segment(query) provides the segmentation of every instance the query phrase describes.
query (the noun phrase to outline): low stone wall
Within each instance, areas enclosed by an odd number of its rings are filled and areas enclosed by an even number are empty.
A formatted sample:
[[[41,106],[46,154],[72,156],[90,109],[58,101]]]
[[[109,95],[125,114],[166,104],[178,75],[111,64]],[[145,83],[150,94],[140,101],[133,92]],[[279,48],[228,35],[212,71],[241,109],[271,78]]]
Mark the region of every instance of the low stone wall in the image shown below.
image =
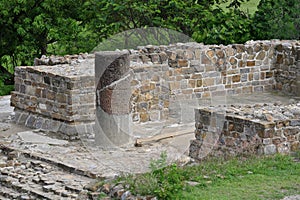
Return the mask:
[[[272,154],[279,153],[286,154],[300,150],[300,102],[285,106],[276,104],[267,104],[245,105],[241,106],[237,105],[227,106],[229,107],[221,106],[196,109],[195,122],[196,120],[195,128],[196,126],[195,135],[196,139],[191,142],[190,151],[190,156],[196,159],[201,159],[208,155],[218,156],[242,154],[244,153],[255,154]]]
[[[190,43],[165,46],[151,46],[141,47],[137,50],[131,50],[131,67],[134,72],[132,83],[132,105],[133,121],[141,122],[163,120],[170,116],[176,118],[184,112],[187,112],[193,115],[193,108],[185,105],[191,105],[195,106],[198,103],[194,100],[206,98],[214,98],[220,96],[234,95],[270,91],[273,89],[277,89],[287,94],[298,95],[296,77],[299,72],[299,44],[295,41],[285,41],[274,40],[270,41],[250,41],[243,45],[239,44],[225,46],[221,45],[206,45],[195,43]]]

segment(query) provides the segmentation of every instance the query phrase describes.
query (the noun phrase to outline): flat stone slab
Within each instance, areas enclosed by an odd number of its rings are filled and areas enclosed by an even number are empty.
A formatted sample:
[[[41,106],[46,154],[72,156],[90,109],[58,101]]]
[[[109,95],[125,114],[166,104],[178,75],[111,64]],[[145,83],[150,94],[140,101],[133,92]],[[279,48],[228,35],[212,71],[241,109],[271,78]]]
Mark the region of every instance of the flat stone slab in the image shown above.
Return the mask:
[[[0,96],[0,113],[12,113],[14,109],[14,108],[10,106],[10,100],[11,96],[9,95],[5,96]]]
[[[25,132],[21,132],[17,133],[17,134],[21,139],[23,142],[28,143],[42,144],[59,145],[64,145],[68,144],[68,141],[64,140],[54,139],[50,137],[44,136],[37,133],[35,133],[32,131],[26,131]]]

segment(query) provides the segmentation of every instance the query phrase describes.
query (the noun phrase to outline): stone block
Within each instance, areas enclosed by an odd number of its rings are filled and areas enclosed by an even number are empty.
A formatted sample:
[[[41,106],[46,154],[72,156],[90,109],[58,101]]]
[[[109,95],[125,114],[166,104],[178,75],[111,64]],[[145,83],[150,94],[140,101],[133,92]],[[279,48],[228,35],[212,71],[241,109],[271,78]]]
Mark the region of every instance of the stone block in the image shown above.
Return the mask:
[[[215,78],[204,78],[206,79],[202,79],[202,82],[204,87],[211,86],[215,85]],[[198,86],[198,83],[197,84]]]
[[[210,65],[211,63],[210,59],[205,55],[202,55],[201,58],[201,64]]]
[[[256,55],[255,59],[260,60],[261,60],[265,59],[266,53],[263,51],[259,51]]]
[[[276,146],[273,144],[269,144],[271,145],[266,145],[264,148],[264,154],[267,155],[271,155],[276,153],[277,151]]]
[[[249,61],[251,60],[247,61],[247,64],[245,64],[249,67],[255,66],[255,61]]]
[[[232,77],[232,82],[234,83],[242,81],[241,80],[241,75],[235,75],[233,76]]]
[[[178,67],[188,67],[189,63],[188,60],[184,59],[178,59],[177,64],[178,62]]]

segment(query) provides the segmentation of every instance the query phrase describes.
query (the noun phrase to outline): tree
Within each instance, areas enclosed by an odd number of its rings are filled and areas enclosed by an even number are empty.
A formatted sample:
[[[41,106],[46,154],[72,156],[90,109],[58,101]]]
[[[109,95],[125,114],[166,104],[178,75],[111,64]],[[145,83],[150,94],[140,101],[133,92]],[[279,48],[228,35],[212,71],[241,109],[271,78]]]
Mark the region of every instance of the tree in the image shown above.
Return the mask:
[[[300,39],[300,0],[261,0],[258,6],[258,10],[255,14],[253,21],[253,30],[255,39]]]
[[[0,39],[0,63],[8,68],[8,66],[29,65],[33,63],[33,59],[52,52],[59,53],[75,53],[82,47],[73,42],[84,29],[84,23],[81,22],[79,16],[82,1],[68,0],[61,1],[49,0],[22,0],[12,1],[0,0],[0,24],[1,28]],[[51,43],[52,47],[49,52],[48,48]],[[60,50],[56,50],[58,46]]]
[[[142,1],[128,0],[116,0],[112,1],[102,0],[92,0],[87,3],[86,11],[83,13],[88,13],[87,18],[92,20],[89,27],[102,38],[107,38],[112,35],[125,31],[133,29],[149,27],[156,27],[172,29],[192,37],[198,42],[211,43],[221,43],[226,44],[234,42],[245,42],[250,37],[249,29],[249,25],[252,20],[238,9],[242,0],[230,0],[229,3],[230,8],[229,12],[225,12],[215,4],[222,1],[216,0],[193,1],[191,0],[146,0]],[[140,34],[141,39],[146,37]],[[135,32],[137,38],[139,33]],[[224,0],[223,2],[228,2]]]

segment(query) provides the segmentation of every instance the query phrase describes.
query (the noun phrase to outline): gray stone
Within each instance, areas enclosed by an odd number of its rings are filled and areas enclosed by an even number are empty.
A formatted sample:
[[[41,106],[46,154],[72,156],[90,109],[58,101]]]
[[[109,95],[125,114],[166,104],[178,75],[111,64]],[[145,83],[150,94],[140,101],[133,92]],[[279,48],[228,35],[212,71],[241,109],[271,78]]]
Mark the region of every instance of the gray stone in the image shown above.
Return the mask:
[[[274,144],[271,144],[264,147],[264,154],[268,155],[275,154],[277,152],[276,147]]]
[[[23,132],[19,132],[18,135],[21,139],[22,141],[26,143],[37,144],[44,144],[59,145],[63,145],[68,144],[68,141],[55,139],[45,136],[35,133],[31,131],[27,131]]]

